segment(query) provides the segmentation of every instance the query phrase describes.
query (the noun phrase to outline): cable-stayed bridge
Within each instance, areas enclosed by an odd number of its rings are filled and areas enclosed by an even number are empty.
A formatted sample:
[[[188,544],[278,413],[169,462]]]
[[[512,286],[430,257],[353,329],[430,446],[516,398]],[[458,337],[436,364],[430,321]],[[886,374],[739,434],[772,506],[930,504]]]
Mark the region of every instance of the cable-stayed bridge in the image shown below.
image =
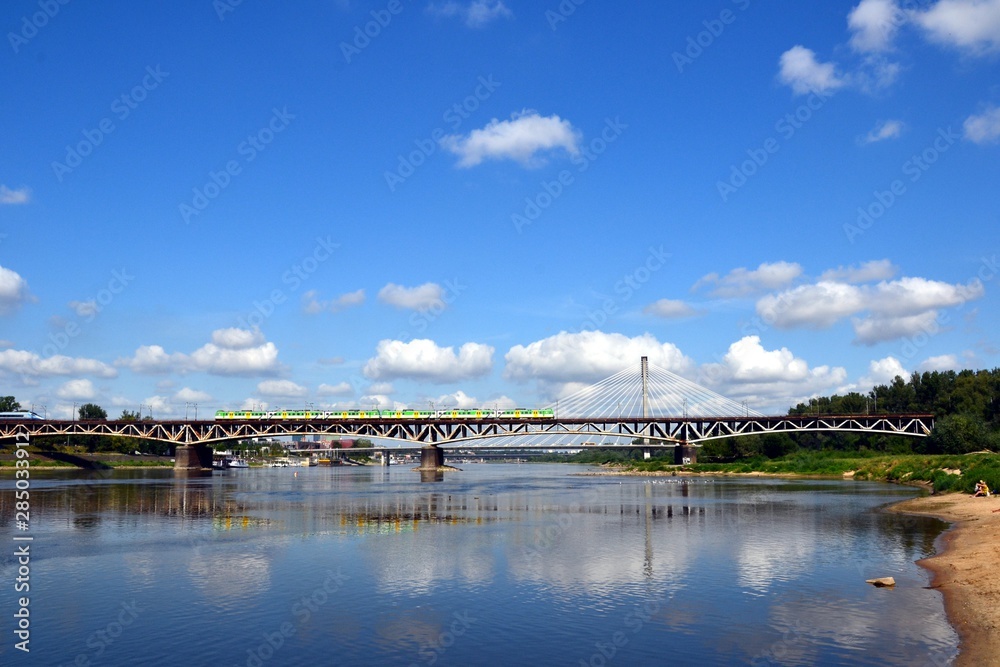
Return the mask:
[[[513,416],[498,416],[498,411],[483,410],[479,416],[452,416],[448,410],[437,411],[433,416],[408,417],[401,411],[392,416],[336,418],[327,413],[307,413],[307,417],[248,419],[237,418],[209,421],[170,420],[160,421],[63,421],[43,420],[0,421],[0,441],[26,437],[77,435],[109,435],[158,440],[177,445],[177,467],[211,467],[210,444],[264,437],[330,435],[395,441],[423,447],[426,461],[439,464],[444,460],[440,447],[544,449],[577,449],[593,445],[642,448],[647,455],[656,448],[675,448],[677,461],[694,460],[697,446],[709,440],[755,434],[847,431],[921,437],[928,436],[935,422],[931,414],[795,415],[768,416],[652,364],[643,357],[638,367],[626,369],[549,405],[552,411],[526,409]]]

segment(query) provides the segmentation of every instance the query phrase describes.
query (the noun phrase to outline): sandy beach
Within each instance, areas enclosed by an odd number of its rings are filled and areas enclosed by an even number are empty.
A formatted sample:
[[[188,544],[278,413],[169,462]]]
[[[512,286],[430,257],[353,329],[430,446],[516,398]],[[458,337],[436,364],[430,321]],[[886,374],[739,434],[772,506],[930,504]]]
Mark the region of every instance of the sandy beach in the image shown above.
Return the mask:
[[[918,562],[934,574],[932,585],[943,593],[947,615],[960,636],[960,653],[954,665],[961,667],[1000,666],[1000,529],[1000,507],[1000,496],[985,498],[956,493],[939,496],[929,496],[908,500],[893,506],[890,511],[938,517],[955,525],[941,537],[941,553]]]

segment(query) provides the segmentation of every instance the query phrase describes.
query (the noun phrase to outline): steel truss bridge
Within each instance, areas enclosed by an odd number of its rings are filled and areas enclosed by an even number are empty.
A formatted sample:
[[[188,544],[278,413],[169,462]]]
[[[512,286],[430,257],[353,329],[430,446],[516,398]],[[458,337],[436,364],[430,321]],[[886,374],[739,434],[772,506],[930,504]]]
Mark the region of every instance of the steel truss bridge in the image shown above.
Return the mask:
[[[876,414],[872,415],[832,415],[681,417],[596,417],[541,419],[414,419],[316,420],[124,421],[71,421],[33,420],[0,422],[0,440],[13,440],[20,435],[32,438],[75,435],[118,436],[160,441],[178,445],[206,445],[244,439],[323,435],[398,441],[410,444],[497,448],[497,444],[488,441],[514,439],[518,442],[507,446],[522,448],[531,446],[531,440],[544,440],[540,448],[578,448],[580,437],[627,439],[635,447],[650,448],[695,445],[720,438],[777,433],[830,432],[853,432],[922,437],[929,435],[934,425],[934,416],[929,414]]]

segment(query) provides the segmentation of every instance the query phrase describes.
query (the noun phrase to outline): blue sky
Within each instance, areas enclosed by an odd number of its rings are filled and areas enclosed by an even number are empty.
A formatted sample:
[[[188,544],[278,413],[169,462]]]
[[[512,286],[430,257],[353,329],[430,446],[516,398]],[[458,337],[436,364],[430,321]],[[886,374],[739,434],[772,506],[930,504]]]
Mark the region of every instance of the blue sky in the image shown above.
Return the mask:
[[[124,408],[167,417],[241,406],[540,405],[649,357],[651,361],[762,411],[778,411],[814,395],[871,388],[901,372],[997,366],[1000,138],[1000,0],[654,3],[465,1],[305,2],[289,6],[264,0],[91,4],[38,0],[5,3],[0,150],[0,391],[53,416],[69,416],[74,403],[98,402],[114,417]]]

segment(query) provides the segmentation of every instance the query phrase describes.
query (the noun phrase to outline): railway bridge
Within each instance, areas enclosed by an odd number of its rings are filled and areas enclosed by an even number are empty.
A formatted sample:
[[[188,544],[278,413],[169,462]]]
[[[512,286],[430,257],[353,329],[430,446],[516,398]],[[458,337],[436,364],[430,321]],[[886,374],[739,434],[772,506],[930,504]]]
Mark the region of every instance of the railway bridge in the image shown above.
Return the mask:
[[[0,441],[24,437],[81,435],[120,436],[161,441],[176,445],[175,468],[211,468],[212,445],[237,440],[291,436],[333,435],[403,443],[421,446],[421,468],[436,468],[444,464],[442,447],[481,448],[582,449],[598,440],[613,441],[618,448],[640,448],[647,458],[657,449],[673,448],[677,463],[696,461],[697,449],[702,443],[721,438],[774,433],[853,432],[922,437],[929,435],[935,423],[931,414],[764,415],[665,370],[652,367],[643,356],[638,375],[628,368],[553,405],[554,417],[410,418],[368,418],[250,419],[131,421],[29,420],[0,421]]]

